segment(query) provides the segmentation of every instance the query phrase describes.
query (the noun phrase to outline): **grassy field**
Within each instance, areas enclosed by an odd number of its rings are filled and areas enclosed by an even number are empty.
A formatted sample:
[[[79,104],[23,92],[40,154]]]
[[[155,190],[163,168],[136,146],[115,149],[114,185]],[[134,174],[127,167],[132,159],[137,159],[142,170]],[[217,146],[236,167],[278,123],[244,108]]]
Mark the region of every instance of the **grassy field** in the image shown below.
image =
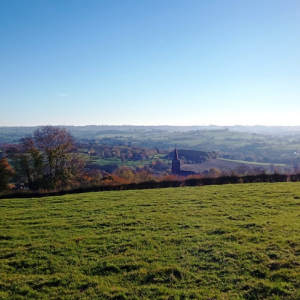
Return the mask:
[[[33,199],[0,200],[0,299],[300,299],[300,183],[277,183],[273,184],[250,184],[130,191],[92,193]]]
[[[270,163],[262,163],[242,161],[218,158],[219,159],[212,159],[208,160],[203,163],[199,164],[183,164],[181,168],[182,170],[186,170],[193,171],[197,173],[201,173],[206,170],[213,168],[220,169],[218,170],[229,172],[242,165],[245,165],[249,167],[249,169],[258,168],[265,170],[265,171],[273,173],[274,171],[275,170],[279,172],[284,172],[286,168],[287,169],[291,169],[291,166],[286,165],[282,164],[275,164],[274,163],[273,168]]]
[[[235,160],[226,159],[222,158],[218,158],[218,160],[226,161],[231,162],[243,164],[247,165],[264,166],[270,166],[270,163],[251,162],[247,161]],[[284,164],[273,164],[275,168],[276,166],[283,167],[287,165]]]

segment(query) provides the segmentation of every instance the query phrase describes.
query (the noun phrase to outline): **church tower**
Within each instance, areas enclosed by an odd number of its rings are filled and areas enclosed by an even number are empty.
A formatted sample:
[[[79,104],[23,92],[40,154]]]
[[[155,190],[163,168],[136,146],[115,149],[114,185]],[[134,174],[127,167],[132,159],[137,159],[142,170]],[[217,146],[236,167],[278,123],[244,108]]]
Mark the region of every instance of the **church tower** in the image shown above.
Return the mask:
[[[174,157],[172,161],[172,166],[171,173],[174,174],[179,174],[180,172],[180,161],[178,157],[178,153],[177,148],[175,148],[174,153]]]

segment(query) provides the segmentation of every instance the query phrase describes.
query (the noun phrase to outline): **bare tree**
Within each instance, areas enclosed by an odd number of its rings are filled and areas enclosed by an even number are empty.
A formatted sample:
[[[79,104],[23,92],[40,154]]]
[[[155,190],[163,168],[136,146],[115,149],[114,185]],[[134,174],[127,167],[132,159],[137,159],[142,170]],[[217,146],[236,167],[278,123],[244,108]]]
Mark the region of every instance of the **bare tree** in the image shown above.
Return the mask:
[[[83,160],[79,157],[73,136],[64,128],[49,126],[43,126],[36,130],[33,135],[33,139],[38,150],[42,152],[44,157],[45,171],[44,170],[45,175],[48,179],[47,181],[50,189],[67,187],[70,182],[81,172],[84,166]]]
[[[237,166],[235,169],[238,174],[244,175],[250,170],[249,166],[248,166],[244,164],[240,164],[242,165]]]
[[[7,156],[12,159],[14,168],[18,177],[23,179],[31,189],[39,189],[41,188],[49,190],[65,188],[75,181],[77,176],[83,169],[85,165],[83,161],[78,153],[73,136],[64,128],[49,126],[44,126],[39,128],[34,132],[32,137],[27,137],[22,139],[20,144],[16,146],[12,146],[7,149]]]

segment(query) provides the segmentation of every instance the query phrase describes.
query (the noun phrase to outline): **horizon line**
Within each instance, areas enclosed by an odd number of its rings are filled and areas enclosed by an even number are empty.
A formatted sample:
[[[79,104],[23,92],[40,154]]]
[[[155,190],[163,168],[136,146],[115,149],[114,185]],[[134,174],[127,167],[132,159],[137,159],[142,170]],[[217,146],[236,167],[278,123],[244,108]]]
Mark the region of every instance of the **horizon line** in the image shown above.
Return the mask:
[[[69,127],[81,127],[96,126],[100,126],[125,127],[129,127],[127,126],[136,127],[213,127],[211,126],[218,127],[238,127],[236,126],[245,127],[300,127],[300,125],[261,125],[263,124],[247,125],[238,124],[232,125],[227,125],[211,124],[205,125],[207,124],[199,125],[172,125],[168,124],[162,125],[141,125],[125,124],[121,125],[111,124],[95,124],[77,125],[73,125],[59,124],[55,125],[51,124],[41,124],[39,125],[0,125],[0,128],[15,127],[39,127],[48,126]]]

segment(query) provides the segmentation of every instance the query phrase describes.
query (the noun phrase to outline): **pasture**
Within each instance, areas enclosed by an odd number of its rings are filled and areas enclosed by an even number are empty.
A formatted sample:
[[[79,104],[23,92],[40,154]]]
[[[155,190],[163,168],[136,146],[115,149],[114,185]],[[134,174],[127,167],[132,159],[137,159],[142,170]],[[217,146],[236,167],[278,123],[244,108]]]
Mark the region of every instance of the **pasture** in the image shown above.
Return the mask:
[[[0,201],[0,299],[300,299],[300,183],[283,183],[253,184],[193,187],[149,190],[90,193],[31,199],[5,199]]]
[[[226,159],[220,158],[216,158],[218,159],[210,159],[204,162],[205,163],[195,164],[183,164],[181,168],[182,170],[186,170],[193,171],[197,173],[201,173],[206,170],[208,170],[211,168],[215,168],[220,170],[221,171],[225,171],[229,172],[242,165],[249,167],[249,171],[250,170],[254,168],[258,168],[265,171],[273,173],[274,171],[275,170],[282,173],[287,170],[292,170],[291,166],[283,164],[273,164],[273,166],[269,163],[263,163],[243,161]]]

